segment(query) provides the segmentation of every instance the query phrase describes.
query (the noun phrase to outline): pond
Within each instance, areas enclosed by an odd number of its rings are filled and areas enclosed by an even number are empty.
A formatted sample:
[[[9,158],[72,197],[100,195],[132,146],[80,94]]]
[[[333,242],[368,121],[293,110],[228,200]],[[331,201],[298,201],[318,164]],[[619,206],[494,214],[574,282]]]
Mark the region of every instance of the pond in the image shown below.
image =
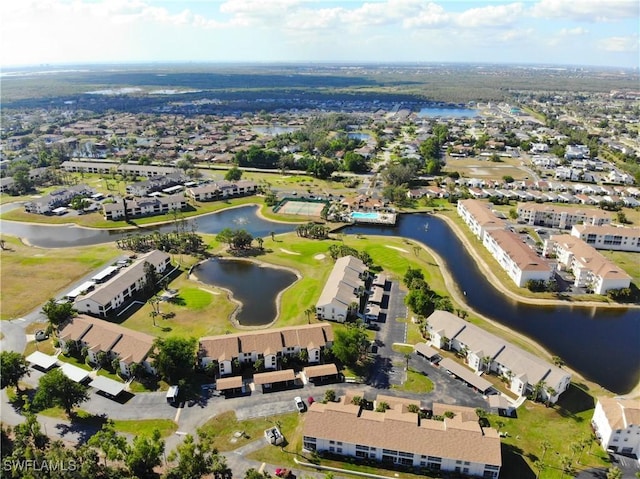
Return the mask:
[[[498,322],[535,340],[552,354],[560,356],[570,367],[589,379],[616,393],[625,394],[635,387],[640,379],[640,310],[573,306],[568,305],[544,306],[521,303],[500,293],[480,270],[461,242],[445,222],[430,214],[400,215],[396,227],[363,226],[351,226],[341,231],[345,233],[368,235],[389,235],[400,236],[420,241],[431,248],[442,257],[460,291],[464,292],[467,303],[478,312]]]
[[[278,312],[279,294],[296,281],[297,275],[291,271],[283,269],[260,265],[251,261],[230,259],[212,259],[200,264],[193,272],[197,279],[204,283],[229,290],[235,299],[243,305],[236,312],[236,321],[243,326],[261,326],[269,324],[276,319]]]

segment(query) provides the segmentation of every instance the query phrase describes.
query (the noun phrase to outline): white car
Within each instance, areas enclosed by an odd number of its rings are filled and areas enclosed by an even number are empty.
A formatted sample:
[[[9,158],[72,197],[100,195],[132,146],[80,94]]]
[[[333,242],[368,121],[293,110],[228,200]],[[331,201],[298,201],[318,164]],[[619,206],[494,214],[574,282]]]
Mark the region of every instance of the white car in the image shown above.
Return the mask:
[[[305,404],[302,400],[301,397],[295,397],[294,400],[296,407],[299,412],[304,412],[306,407],[305,408]]]

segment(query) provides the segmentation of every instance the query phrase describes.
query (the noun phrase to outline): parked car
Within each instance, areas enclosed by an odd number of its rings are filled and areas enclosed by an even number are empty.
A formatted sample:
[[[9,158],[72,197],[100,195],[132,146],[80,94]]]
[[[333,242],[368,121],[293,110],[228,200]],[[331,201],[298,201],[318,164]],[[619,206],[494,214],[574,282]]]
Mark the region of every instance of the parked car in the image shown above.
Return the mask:
[[[299,397],[295,397],[294,400],[296,407],[299,412],[304,412],[305,408],[305,404],[302,400],[301,397],[297,396]]]
[[[291,479],[295,477],[291,470],[284,468],[277,468],[275,471],[275,475],[283,479]]]
[[[311,405],[315,402],[315,399],[311,396],[309,396],[307,400],[307,402],[310,406]]]
[[[35,333],[35,337],[36,341],[43,341],[47,339],[48,339],[49,335],[43,330],[37,330]]]

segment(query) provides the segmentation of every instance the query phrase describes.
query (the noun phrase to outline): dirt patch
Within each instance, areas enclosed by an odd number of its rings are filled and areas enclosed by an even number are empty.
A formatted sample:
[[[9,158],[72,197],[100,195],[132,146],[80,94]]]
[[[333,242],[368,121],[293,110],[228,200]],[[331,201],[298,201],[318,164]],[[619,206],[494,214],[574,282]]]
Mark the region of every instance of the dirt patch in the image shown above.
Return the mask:
[[[314,255],[314,259],[318,260],[322,260],[326,258],[326,255],[321,253]]]
[[[302,253],[296,252],[295,252],[282,248],[280,248],[280,252],[281,251],[284,253],[291,255],[299,255]]]

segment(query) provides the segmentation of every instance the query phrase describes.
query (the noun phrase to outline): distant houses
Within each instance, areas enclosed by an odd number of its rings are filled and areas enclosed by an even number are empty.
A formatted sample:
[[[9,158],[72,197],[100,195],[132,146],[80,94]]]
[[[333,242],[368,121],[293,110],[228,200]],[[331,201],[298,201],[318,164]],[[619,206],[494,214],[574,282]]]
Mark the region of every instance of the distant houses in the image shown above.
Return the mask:
[[[475,372],[489,371],[507,379],[509,390],[520,396],[531,394],[537,389],[541,399],[555,404],[560,395],[568,388],[571,380],[571,374],[524,350],[446,311],[436,311],[426,319],[432,345],[437,348],[451,349],[460,353],[464,356],[467,365]]]
[[[79,312],[103,318],[109,317],[130,304],[136,294],[144,288],[147,280],[144,267],[145,263],[151,264],[159,275],[167,272],[170,265],[170,256],[162,251],[154,250],[137,258],[131,265],[125,266],[103,283],[96,286],[85,294],[76,297],[74,307]]]

